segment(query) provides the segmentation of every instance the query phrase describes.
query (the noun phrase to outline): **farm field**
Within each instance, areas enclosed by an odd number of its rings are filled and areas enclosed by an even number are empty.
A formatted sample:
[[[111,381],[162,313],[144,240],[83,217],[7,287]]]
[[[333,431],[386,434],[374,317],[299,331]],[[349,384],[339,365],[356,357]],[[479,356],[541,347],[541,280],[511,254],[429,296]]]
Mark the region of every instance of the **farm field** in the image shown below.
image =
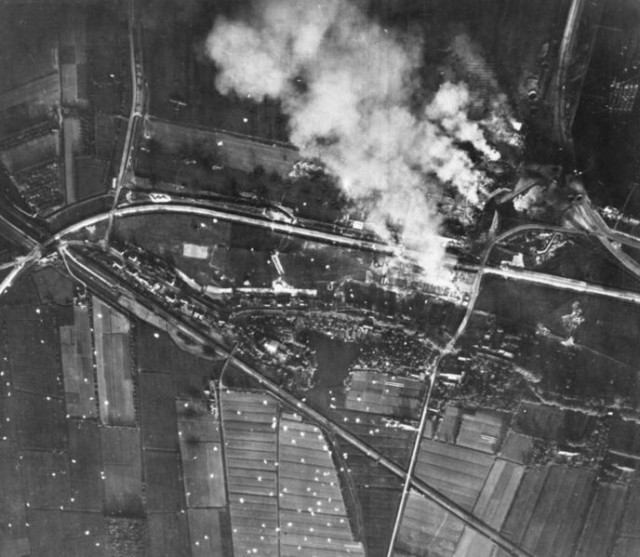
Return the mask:
[[[0,418],[0,557],[586,557],[640,557],[640,156],[640,2],[634,0],[344,0],[0,0]]]
[[[589,471],[558,466],[551,466],[542,470],[529,470],[525,475],[502,529],[502,533],[515,542],[520,544],[535,555],[563,556],[572,551],[579,538],[590,503],[594,488],[594,474]]]
[[[223,387],[221,393],[222,418],[226,467],[229,484],[230,511],[234,548],[241,553],[257,551],[262,555],[298,556],[301,547],[306,547],[311,554],[320,557],[339,555],[364,555],[361,543],[354,539],[344,503],[341,485],[327,442],[317,426],[305,423],[297,415],[280,408],[274,399],[265,393],[232,391]]]

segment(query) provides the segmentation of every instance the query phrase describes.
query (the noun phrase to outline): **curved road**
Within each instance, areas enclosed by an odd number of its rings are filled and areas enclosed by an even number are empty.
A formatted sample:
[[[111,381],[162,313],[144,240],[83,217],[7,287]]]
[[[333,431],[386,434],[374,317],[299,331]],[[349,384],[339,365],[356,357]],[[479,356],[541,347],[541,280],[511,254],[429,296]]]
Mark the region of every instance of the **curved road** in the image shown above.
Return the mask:
[[[549,231],[555,227],[524,225],[501,234],[490,243],[479,266],[466,312],[454,335],[439,354],[434,366],[429,387],[422,410],[419,428],[407,471],[394,463],[353,435],[291,395],[233,354],[233,350],[215,342],[216,351],[239,369],[260,383],[269,392],[355,447],[405,481],[388,554],[392,555],[410,488],[424,495],[511,554],[520,557],[529,557],[529,553],[506,538],[472,513],[467,511],[415,476],[415,469],[428,414],[431,397],[443,359],[454,351],[456,344],[466,330],[478,299],[484,274],[498,274],[511,278],[530,280],[544,280],[547,285],[575,288],[575,284],[559,277],[549,280],[549,276],[531,272],[486,268],[491,251],[495,245],[525,230],[534,229]],[[43,243],[42,247],[59,248],[64,261],[71,254],[65,247],[57,245],[67,236],[88,226],[108,220],[105,240],[109,239],[115,217],[160,213],[190,214],[260,227],[292,236],[310,239],[335,245],[393,256],[401,255],[400,249],[381,243],[357,239],[306,228],[293,224],[184,204],[154,204],[126,207],[117,207],[130,165],[134,141],[143,115],[145,102],[142,69],[136,38],[134,0],[130,0],[129,37],[132,89],[131,108],[119,171],[117,176],[113,204],[109,213],[88,218],[65,229]],[[572,145],[565,115],[564,82],[573,47],[574,33],[585,0],[573,0],[561,44],[559,65],[556,81],[556,98],[554,118],[561,141],[568,146]],[[603,226],[591,215],[596,234],[622,265],[640,278],[640,267],[611,242],[625,243],[639,248],[640,241],[632,240]],[[41,250],[38,244],[31,246],[31,253],[17,263],[0,285],[0,295],[12,284],[20,274],[40,261]],[[197,331],[204,343],[211,345],[212,339]],[[90,269],[85,269],[92,277],[96,274]],[[611,291],[602,287],[603,293]],[[567,229],[558,229],[567,234]]]
[[[553,117],[554,129],[558,140],[567,150],[572,156],[574,152],[573,141],[571,134],[570,127],[566,114],[566,86],[568,67],[571,61],[573,55],[576,32],[584,6],[586,0],[572,0],[569,10],[560,46],[558,59],[558,66],[554,80],[555,90],[555,96],[553,108]]]
[[[622,244],[634,249],[640,249],[640,240],[629,235],[618,231],[613,230],[608,226],[604,220],[593,208],[589,200],[585,198],[581,203],[574,205],[566,216],[574,225],[579,227],[587,233],[594,235],[600,242],[605,249],[616,259],[621,266],[633,275],[636,279],[640,280],[640,263],[634,259],[622,250]]]
[[[228,222],[255,226],[288,235],[332,244],[332,245],[362,250],[392,256],[400,255],[402,249],[383,243],[343,236],[338,234],[321,231],[301,226],[254,216],[241,214],[205,207],[194,206],[189,204],[167,203],[150,203],[116,208],[109,213],[96,215],[74,224],[59,232],[46,241],[43,245],[47,247],[62,240],[67,236],[88,227],[116,217],[124,217],[138,215],[168,213],[199,216]]]
[[[368,457],[388,470],[393,474],[409,483],[416,491],[432,500],[463,521],[470,527],[488,538],[511,554],[520,557],[530,557],[528,553],[506,538],[472,513],[461,507],[427,483],[411,475],[403,468],[386,457],[353,434],[283,389],[252,366],[245,362],[235,354],[235,346],[231,347],[224,342],[219,334],[212,335],[195,326],[183,316],[171,315],[172,320],[193,339],[213,349],[237,369],[255,380],[279,400],[287,404],[297,412],[322,426],[325,430],[361,451]],[[87,277],[85,282],[100,282],[98,289],[113,288],[112,281],[116,281],[119,290],[128,290],[126,283],[119,277],[104,275],[79,260],[64,244],[59,249],[68,264],[72,264]],[[157,307],[157,314],[162,315],[168,312]],[[148,298],[145,305],[157,305]],[[129,296],[140,297],[131,291]]]
[[[116,178],[116,184],[113,203],[105,236],[105,240],[108,242],[113,224],[113,214],[117,206],[122,188],[130,166],[133,147],[144,111],[145,98],[144,93],[144,80],[142,69],[140,46],[137,42],[137,29],[135,19],[135,0],[130,0],[128,19],[128,28],[130,59],[130,68],[132,83],[132,94],[131,107],[121,160],[118,174]]]
[[[579,230],[573,231],[561,227],[538,224],[527,224],[518,226],[499,235],[492,240],[486,249],[477,271],[466,312],[455,333],[440,353],[434,364],[429,387],[421,415],[419,426],[411,456],[404,487],[386,557],[393,557],[395,542],[400,528],[416,465],[429,411],[429,406],[434,386],[437,380],[440,366],[445,357],[454,352],[456,344],[466,330],[474,311],[479,295],[483,277],[487,274],[496,274],[504,277],[535,282],[549,286],[565,287],[573,290],[594,287],[582,282],[529,271],[519,271],[503,269],[487,268],[487,264],[492,251],[495,246],[512,237],[527,231],[556,232],[581,235],[585,233]],[[512,545],[509,549],[502,547],[514,555],[530,555],[521,548]],[[640,294],[630,293],[621,293],[630,296],[626,299],[640,304]],[[597,294],[610,295],[610,289],[598,288]],[[501,545],[500,540],[488,537],[495,543]]]
[[[394,526],[394,542],[397,534],[410,487],[429,498],[487,538],[513,555],[524,557],[530,555],[471,513],[462,508],[414,475],[419,447],[426,422],[432,390],[443,358],[454,351],[455,346],[467,327],[479,295],[482,279],[485,274],[490,273],[507,275],[513,273],[512,278],[530,280],[525,274],[535,275],[546,284],[554,286],[554,281],[568,280],[527,271],[510,271],[499,269],[490,269],[486,267],[491,252],[494,246],[510,237],[528,230],[549,231],[580,234],[584,232],[549,226],[529,224],[520,226],[501,234],[492,241],[485,252],[474,283],[467,311],[456,332],[439,355],[433,370],[432,379],[422,412],[419,429],[408,469],[405,470],[386,458],[361,440],[284,391],[253,368],[231,354],[227,347],[216,344],[216,348],[220,354],[231,359],[234,365],[255,379],[281,400],[299,410],[311,419],[320,423],[338,437],[349,443],[405,481],[401,505]],[[112,216],[123,216],[169,212],[184,214],[191,214],[263,227],[272,230],[356,249],[364,249],[392,255],[397,255],[397,249],[386,245],[303,228],[295,225],[244,215],[231,214],[206,208],[193,207],[176,204],[147,204],[149,205],[118,208],[111,213],[95,216],[69,227],[55,235],[42,245],[47,248],[65,248],[59,245],[65,237],[86,227],[104,221]],[[39,254],[34,251],[31,255],[14,268],[10,274],[0,286],[0,294],[14,281],[21,271],[38,261]],[[204,342],[212,343],[211,339],[199,333]]]

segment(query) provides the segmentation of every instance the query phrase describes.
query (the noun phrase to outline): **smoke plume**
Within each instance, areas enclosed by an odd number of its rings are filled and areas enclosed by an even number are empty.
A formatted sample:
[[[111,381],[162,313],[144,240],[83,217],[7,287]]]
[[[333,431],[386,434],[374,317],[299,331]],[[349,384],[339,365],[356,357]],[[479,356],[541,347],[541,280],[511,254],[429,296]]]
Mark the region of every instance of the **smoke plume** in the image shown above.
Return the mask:
[[[382,230],[388,222],[401,226],[403,243],[419,253],[420,262],[431,275],[438,275],[442,269],[444,246],[438,232],[440,222],[437,207],[444,185],[453,186],[467,203],[479,204],[485,194],[488,179],[473,163],[461,143],[471,144],[486,161],[496,161],[501,155],[488,142],[481,122],[470,120],[468,112],[474,100],[464,83],[445,82],[426,104],[416,110],[415,99],[419,86],[416,76],[422,60],[422,44],[418,37],[397,34],[370,20],[356,5],[345,0],[317,0],[313,2],[294,0],[260,0],[252,12],[241,20],[217,19],[207,41],[207,51],[218,67],[216,87],[223,94],[236,93],[259,101],[266,97],[279,98],[290,122],[290,139],[305,157],[318,157],[335,174],[348,194],[373,201],[368,220]]]

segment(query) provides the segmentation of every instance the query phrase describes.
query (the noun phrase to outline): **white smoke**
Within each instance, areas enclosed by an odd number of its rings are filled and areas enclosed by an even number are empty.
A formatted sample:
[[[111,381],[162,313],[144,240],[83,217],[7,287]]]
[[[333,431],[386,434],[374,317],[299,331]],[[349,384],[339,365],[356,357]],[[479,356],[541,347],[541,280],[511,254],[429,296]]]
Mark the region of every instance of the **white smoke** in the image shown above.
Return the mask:
[[[467,202],[478,205],[484,194],[488,179],[473,164],[460,142],[469,142],[488,160],[494,161],[501,156],[486,140],[481,126],[467,117],[472,98],[465,84],[449,82],[443,84],[429,103],[420,110],[409,107],[417,89],[415,75],[421,64],[421,41],[414,36],[401,37],[367,18],[354,4],[344,0],[317,0],[313,2],[294,0],[260,0],[251,14],[241,21],[218,18],[207,40],[207,51],[218,67],[216,86],[223,95],[233,92],[260,100],[266,97],[279,98],[290,122],[290,141],[300,149],[303,156],[320,158],[352,197],[375,200],[368,219],[382,229],[387,221],[401,225],[404,243],[420,254],[420,262],[432,275],[442,270],[444,247],[438,232],[440,220],[436,207],[444,184],[452,185]]]
[[[506,95],[501,89],[493,69],[487,62],[479,46],[471,40],[466,33],[458,33],[454,38],[451,45],[452,55],[457,66],[457,70],[466,80],[474,84],[472,97],[469,102],[486,113],[480,123],[482,127],[494,141],[510,145],[516,148],[522,148],[522,138],[519,132],[522,126],[521,122],[517,121],[513,114]]]

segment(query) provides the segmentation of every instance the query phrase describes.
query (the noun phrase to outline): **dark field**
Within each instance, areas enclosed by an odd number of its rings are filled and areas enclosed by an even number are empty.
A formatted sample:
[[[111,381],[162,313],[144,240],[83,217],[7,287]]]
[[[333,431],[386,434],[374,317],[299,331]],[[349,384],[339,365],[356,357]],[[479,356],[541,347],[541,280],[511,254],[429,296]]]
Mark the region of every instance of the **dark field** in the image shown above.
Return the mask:
[[[538,554],[545,554],[563,555],[562,551],[566,549],[566,543],[570,548],[579,533],[580,527],[577,523],[588,508],[589,495],[592,488],[593,477],[589,473],[557,467],[544,470],[530,470],[524,477],[506,521],[502,529],[503,533],[513,540],[521,543],[528,549]],[[556,548],[545,546],[551,538],[550,534],[543,535],[543,530],[547,528],[556,532],[561,525],[559,519],[561,515],[551,514],[555,501],[558,506],[572,505],[572,510],[564,515],[566,521]]]
[[[528,435],[539,438],[548,438],[563,444],[570,442],[579,442],[586,436],[594,426],[594,419],[584,414],[576,412],[566,412],[554,407],[523,403],[514,418],[514,429]]]
[[[440,508],[427,498],[416,493],[411,493],[407,502],[402,524],[395,547],[395,554],[402,556],[419,554],[428,555],[437,555],[441,557],[452,557],[464,528],[464,524],[461,520]]]
[[[179,396],[203,400],[203,388],[212,372],[211,362],[201,362],[177,349],[167,337],[157,340],[152,329],[144,325],[135,327],[134,347],[153,340],[155,346],[166,346],[166,351],[144,349],[144,353],[157,358],[133,359],[134,369],[116,363],[120,371],[128,372],[136,383],[133,420],[128,426],[99,424],[110,416],[101,405],[99,417],[91,356],[93,339],[85,309],[68,305],[70,301],[63,293],[70,292],[69,283],[59,275],[39,272],[37,290],[29,277],[2,308],[2,386],[0,390],[0,462],[2,483],[0,513],[0,546],[2,556],[20,554],[86,556],[203,555],[204,546],[217,553],[224,547],[228,522],[225,509],[192,508],[188,514],[189,531],[181,518],[188,507],[180,455],[176,401]],[[107,335],[120,334],[122,323],[110,321]],[[220,466],[220,479],[216,490],[224,503],[224,485]],[[107,320],[107,307],[93,304],[94,320],[99,310]],[[72,342],[62,351],[64,338]]]
[[[523,253],[526,267],[535,271],[587,282],[620,290],[640,291],[640,284],[637,278],[623,268],[603,247],[596,238],[584,238],[573,235],[558,235],[559,240],[546,244],[541,239],[535,248],[535,253],[530,253],[528,247],[534,247],[523,240],[523,235],[517,235],[509,240],[506,244],[509,248]],[[492,265],[499,266],[501,261],[510,262],[513,254],[501,251],[500,247],[495,247],[490,258]],[[540,262],[535,262],[535,254],[545,254],[544,248],[553,244],[558,245],[559,241],[565,242],[563,246],[554,251],[552,256]],[[638,254],[630,253],[636,259]],[[626,245],[623,251],[627,251]]]
[[[359,508],[357,512],[361,518],[363,529],[365,547],[368,555],[375,557],[380,557],[386,554],[387,547],[400,498],[402,487],[401,481],[381,466],[374,464],[362,453],[345,443],[338,443],[339,450],[344,451],[347,456],[346,460],[350,471],[349,475],[359,501]]]
[[[194,205],[233,202],[229,211],[264,219],[264,227],[167,212],[116,219],[112,238],[136,244],[161,258],[124,265],[136,279],[139,307],[122,295],[124,283],[101,289],[112,308],[78,279],[55,252],[60,243],[41,248],[46,261],[21,278],[0,299],[0,557],[385,557],[396,518],[401,526],[392,552],[399,557],[508,557],[491,542],[416,490],[399,509],[404,480],[335,435],[341,427],[405,470],[417,446],[415,476],[536,557],[637,557],[640,553],[640,324],[637,303],[525,282],[486,276],[464,336],[447,346],[462,321],[469,297],[426,284],[412,264],[272,230],[278,220],[352,237],[373,238],[372,231],[358,232],[368,201],[351,200],[316,164],[298,165],[300,151],[290,144],[287,108],[277,100],[221,95],[215,88],[216,68],[204,45],[217,17],[245,15],[259,0],[0,1],[0,186],[44,212],[56,211],[49,224],[56,230],[90,214],[108,214],[112,181],[120,166],[132,95],[128,10],[133,6],[138,84],[145,92],[120,203],[174,202]],[[639,213],[638,98],[626,119],[611,106],[614,79],[632,86],[640,83],[640,10],[629,0],[607,2],[580,106],[575,92],[589,51],[583,21],[566,83],[554,84],[560,44],[570,6],[597,12],[604,0],[366,0],[355,2],[386,31],[408,31],[423,40],[422,69],[410,77],[418,87],[407,101],[416,117],[443,81],[464,81],[471,91],[470,110],[489,118],[501,104],[525,145],[499,148],[503,160],[490,169],[473,140],[460,139],[453,145],[493,181],[487,190],[512,185],[523,161],[562,162],[565,171],[581,171],[592,199]],[[547,260],[543,244],[552,234],[527,233],[492,252],[495,267],[522,251],[527,269],[640,293],[640,283],[591,237],[574,237]],[[447,231],[457,230],[459,262],[478,262],[493,201],[481,210],[470,200],[442,215]],[[311,424],[240,369],[238,358],[331,421]],[[70,236],[71,250],[99,269],[105,221]],[[556,103],[572,117],[576,108],[575,145],[559,146],[553,122]],[[172,327],[178,322],[217,339],[232,356],[185,341]],[[429,376],[446,345],[439,383],[428,391]],[[313,67],[290,85],[311,93]],[[470,36],[469,53],[456,52],[454,37]],[[342,140],[331,130],[317,143],[326,148]],[[80,203],[57,212],[61,192]],[[132,309],[175,334],[163,333],[131,313]],[[451,200],[436,188],[428,194],[443,207]],[[0,241],[0,261],[17,251]],[[304,294],[277,291],[284,286],[318,291]],[[426,115],[435,127],[458,124]],[[418,430],[427,393],[426,430]],[[193,280],[176,281],[173,266]],[[458,209],[473,224],[457,222]],[[378,156],[373,141],[365,158]],[[469,286],[475,274],[460,270]],[[387,141],[404,140],[382,130]]]
[[[123,122],[113,119],[128,112],[131,96],[131,79],[128,61],[129,53],[126,12],[121,1],[110,4],[93,3],[90,10],[86,6],[57,4],[2,7],[3,53],[0,57],[0,72],[4,78],[0,97],[0,137],[4,142],[0,158],[14,177],[24,201],[41,214],[47,214],[65,204],[65,190],[68,204],[104,192],[122,151]]]
[[[273,253],[279,253],[285,273],[283,278],[292,286],[300,288],[315,288],[319,281],[336,281],[347,277],[362,278],[374,259],[371,254],[345,248],[337,248],[316,242],[303,240],[255,227],[218,221],[212,223],[211,219],[165,214],[140,217],[121,218],[116,223],[115,232],[121,237],[165,258],[201,284],[215,284],[216,275],[240,287],[247,279],[252,286],[269,286],[278,275],[270,258]],[[184,243],[202,246],[206,255],[203,259],[185,255]]]
[[[280,114],[277,103],[270,101],[257,105],[251,100],[225,97],[217,93],[213,85],[216,70],[204,53],[204,42],[216,16],[222,13],[232,13],[243,6],[239,3],[224,1],[213,4],[196,0],[190,0],[181,6],[175,18],[165,18],[158,9],[168,9],[166,3],[156,0],[148,4],[149,10],[143,13],[144,39],[143,46],[150,88],[154,93],[151,98],[150,111],[154,116],[272,139],[286,140],[286,122]],[[171,100],[186,103],[177,110]]]
[[[639,333],[637,318],[638,309],[634,304],[592,296],[585,296],[531,285],[523,286],[517,283],[490,278],[485,280],[478,307],[495,313],[498,321],[508,333],[519,335],[535,332],[537,327],[544,325],[558,340],[540,338],[519,357],[519,364],[526,369],[540,373],[543,378],[541,385],[546,389],[577,400],[601,399],[609,405],[622,396],[635,406],[638,394],[637,379],[633,366],[639,355],[637,339]],[[584,313],[584,321],[571,336],[563,329],[562,316],[571,313],[573,302],[578,302]],[[564,347],[559,340],[565,340],[573,335],[575,346]]]

